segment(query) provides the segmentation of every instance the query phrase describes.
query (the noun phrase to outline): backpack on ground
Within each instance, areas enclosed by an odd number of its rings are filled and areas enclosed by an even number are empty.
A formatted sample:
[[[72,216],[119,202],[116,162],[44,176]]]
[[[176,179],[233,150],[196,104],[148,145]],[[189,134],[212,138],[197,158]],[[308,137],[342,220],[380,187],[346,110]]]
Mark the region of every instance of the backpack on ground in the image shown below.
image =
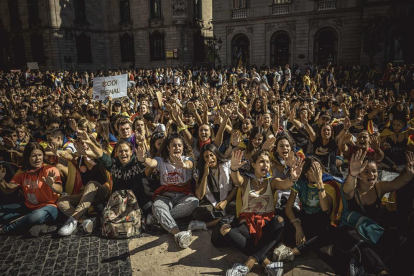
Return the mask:
[[[128,238],[136,236],[141,233],[141,222],[142,212],[138,204],[138,202],[132,190],[120,190],[113,193],[110,197],[107,204],[102,213],[102,236],[110,238]]]

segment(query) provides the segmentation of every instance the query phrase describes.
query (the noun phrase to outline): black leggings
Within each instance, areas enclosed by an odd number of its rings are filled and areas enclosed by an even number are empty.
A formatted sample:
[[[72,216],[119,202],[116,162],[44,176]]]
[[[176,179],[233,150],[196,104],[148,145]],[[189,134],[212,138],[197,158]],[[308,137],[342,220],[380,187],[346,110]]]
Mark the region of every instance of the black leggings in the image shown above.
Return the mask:
[[[232,227],[228,233],[224,235],[225,240],[231,245],[238,249],[247,256],[253,256],[261,265],[266,258],[266,254],[275,244],[280,242],[281,240],[284,224],[284,222],[279,222],[278,219],[279,216],[274,216],[270,221],[266,221],[266,223],[262,230],[262,235],[260,239],[256,245],[255,242],[255,237],[250,236],[248,226],[244,223],[239,223]]]

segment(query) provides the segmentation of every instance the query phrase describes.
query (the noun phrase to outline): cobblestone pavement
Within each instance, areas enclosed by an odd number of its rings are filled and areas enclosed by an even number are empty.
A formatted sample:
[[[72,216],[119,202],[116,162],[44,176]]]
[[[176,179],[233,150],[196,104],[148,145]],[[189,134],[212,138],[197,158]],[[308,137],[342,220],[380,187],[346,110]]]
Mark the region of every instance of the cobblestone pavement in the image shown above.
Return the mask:
[[[53,236],[49,234],[41,237],[33,238],[26,238],[19,236],[0,236],[0,275],[17,275],[21,276],[26,275],[104,275],[132,275],[131,264],[129,255],[128,240],[111,240],[100,238],[96,236],[74,236],[63,238]]]

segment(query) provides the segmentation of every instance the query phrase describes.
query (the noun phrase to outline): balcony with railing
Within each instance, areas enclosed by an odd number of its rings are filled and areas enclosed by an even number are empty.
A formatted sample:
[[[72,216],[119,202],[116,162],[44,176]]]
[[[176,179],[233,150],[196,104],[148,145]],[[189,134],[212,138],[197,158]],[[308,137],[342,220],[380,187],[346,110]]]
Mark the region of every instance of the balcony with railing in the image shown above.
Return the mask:
[[[285,4],[283,5],[273,5],[272,8],[272,14],[275,15],[279,15],[288,14],[289,12],[289,4]]]
[[[241,8],[243,9],[233,9],[232,12],[232,19],[236,19],[247,18],[247,9],[245,8]]]
[[[318,11],[320,11],[336,9],[336,0],[319,0],[318,3]]]

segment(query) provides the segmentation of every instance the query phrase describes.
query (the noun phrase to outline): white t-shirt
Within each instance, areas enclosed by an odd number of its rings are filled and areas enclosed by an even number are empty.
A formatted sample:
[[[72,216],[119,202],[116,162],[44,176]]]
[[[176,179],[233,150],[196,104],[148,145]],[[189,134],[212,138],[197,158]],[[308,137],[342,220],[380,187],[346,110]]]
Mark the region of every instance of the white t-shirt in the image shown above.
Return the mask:
[[[184,184],[191,180],[192,176],[192,170],[180,168],[177,168],[168,161],[166,162],[160,157],[156,157],[155,159],[157,162],[157,170],[160,174],[160,181],[161,185],[171,185]],[[193,159],[188,157],[182,156],[182,160],[185,161],[190,160],[194,163]]]

